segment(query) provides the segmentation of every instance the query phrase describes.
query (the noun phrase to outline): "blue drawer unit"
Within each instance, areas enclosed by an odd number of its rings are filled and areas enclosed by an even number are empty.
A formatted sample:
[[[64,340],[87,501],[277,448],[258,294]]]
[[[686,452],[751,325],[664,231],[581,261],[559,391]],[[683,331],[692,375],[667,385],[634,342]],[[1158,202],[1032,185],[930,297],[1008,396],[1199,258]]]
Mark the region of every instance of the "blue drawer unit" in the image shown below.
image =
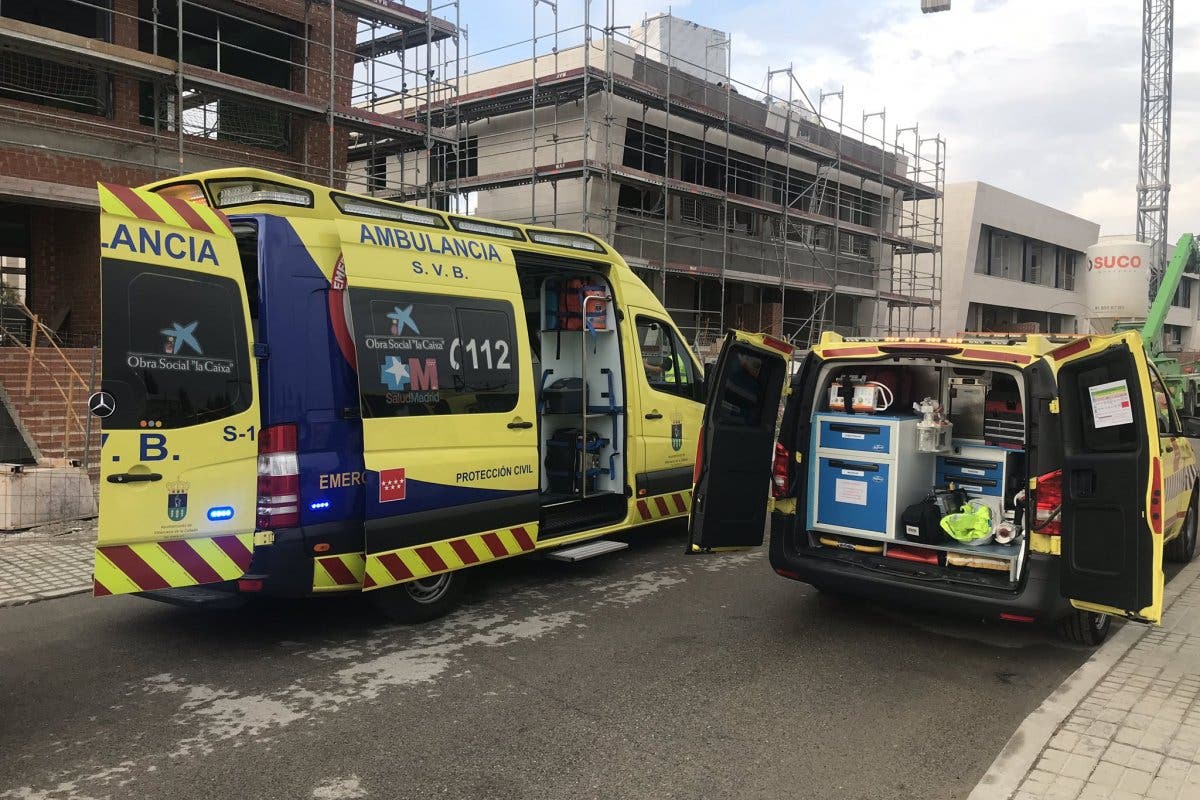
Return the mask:
[[[1012,476],[1019,475],[1022,453],[997,447],[958,444],[954,454],[938,455],[936,465],[936,479],[939,486],[952,483],[970,493],[996,497],[1003,497],[1011,492],[1006,491],[1006,485],[1013,483]]]
[[[860,462],[821,456],[818,465],[818,500],[815,521],[820,525],[886,535],[889,529],[889,504],[888,499],[891,464],[878,462]]]
[[[860,452],[886,456],[894,451],[895,446],[892,440],[894,425],[885,424],[891,420],[873,421],[869,418],[864,420],[861,415],[831,415],[820,415],[817,446],[821,448]]]
[[[936,476],[937,484],[942,487],[951,484],[970,493],[992,496],[1003,496],[1003,484],[999,479],[949,473],[939,470]]]

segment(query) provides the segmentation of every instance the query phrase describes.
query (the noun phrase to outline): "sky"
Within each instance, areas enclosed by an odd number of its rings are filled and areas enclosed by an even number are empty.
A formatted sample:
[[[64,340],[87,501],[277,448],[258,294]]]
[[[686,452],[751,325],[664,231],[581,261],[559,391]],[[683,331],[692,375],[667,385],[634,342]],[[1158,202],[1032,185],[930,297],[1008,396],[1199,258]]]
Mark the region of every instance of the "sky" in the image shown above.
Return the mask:
[[[919,0],[746,0],[734,3],[711,0],[614,0],[616,26],[635,24],[648,14],[667,12],[731,34],[733,79],[763,90],[767,71],[790,65],[809,97],[844,88],[844,120],[861,128],[862,113],[887,109],[888,142],[895,127],[918,124],[922,136],[942,135],[947,141],[947,178],[950,182],[980,180],[1100,223],[1103,235],[1133,233],[1135,225],[1138,139],[1141,3],[1137,0],[953,0],[950,12],[921,14]],[[1170,238],[1200,227],[1200,2],[1176,2]],[[472,69],[529,57],[533,0],[461,0],[461,20],[468,30]],[[580,24],[584,0],[558,0],[560,30]],[[539,33],[553,28],[552,8],[543,2],[536,5]],[[591,0],[594,24],[603,25],[606,0]],[[579,42],[579,30],[562,36],[562,47]],[[786,86],[777,78],[772,90],[783,95]],[[880,125],[876,117],[867,127],[876,136]]]

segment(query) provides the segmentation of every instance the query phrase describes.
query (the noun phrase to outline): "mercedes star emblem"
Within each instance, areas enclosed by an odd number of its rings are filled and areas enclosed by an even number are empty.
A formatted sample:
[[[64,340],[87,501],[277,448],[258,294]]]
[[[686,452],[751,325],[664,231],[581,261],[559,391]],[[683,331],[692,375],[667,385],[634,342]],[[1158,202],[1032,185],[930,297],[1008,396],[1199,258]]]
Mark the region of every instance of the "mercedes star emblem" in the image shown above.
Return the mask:
[[[91,414],[100,418],[105,418],[111,415],[115,409],[115,401],[110,393],[103,391],[99,391],[92,394],[88,399],[88,408]]]

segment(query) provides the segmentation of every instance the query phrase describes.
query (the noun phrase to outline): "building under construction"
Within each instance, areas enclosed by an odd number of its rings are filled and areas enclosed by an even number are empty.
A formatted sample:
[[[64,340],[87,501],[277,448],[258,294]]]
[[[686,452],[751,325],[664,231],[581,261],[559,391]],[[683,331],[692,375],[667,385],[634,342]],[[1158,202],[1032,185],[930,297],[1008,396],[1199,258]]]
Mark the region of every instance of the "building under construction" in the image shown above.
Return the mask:
[[[556,6],[535,4],[530,39],[488,54],[525,53],[524,58],[487,69],[455,70],[460,79],[441,96],[396,98],[375,109],[411,121],[430,121],[444,140],[427,153],[403,153],[376,142],[353,150],[350,163],[353,189],[507,220],[541,223],[588,231],[612,243],[660,297],[691,340],[705,350],[728,326],[775,333],[805,347],[825,329],[854,334],[913,334],[939,330],[941,192],[944,179],[944,141],[921,136],[916,126],[890,130],[884,112],[864,114],[857,131],[844,120],[842,92],[806,98],[791,67],[768,71],[762,86],[754,89],[731,79],[729,36],[665,14],[628,29],[617,28],[610,2],[603,18],[559,31]]]
[[[560,4],[534,2],[527,40],[473,53],[455,1],[416,9],[388,0],[1,0],[0,13],[0,271],[0,462],[64,455],[90,459],[96,439],[80,406],[96,379],[92,355],[99,338],[97,180],[136,185],[188,171],[247,164],[373,194],[501,218],[586,230],[612,242],[661,297],[693,343],[705,351],[728,326],[774,332],[804,346],[824,330],[905,334],[938,329],[943,145],[912,127],[893,129],[883,112],[845,121],[841,92],[806,98],[790,67],[768,71],[757,89],[731,79],[729,36],[670,16],[650,18],[630,29],[617,26],[612,0],[581,0],[582,21],[559,25]]]

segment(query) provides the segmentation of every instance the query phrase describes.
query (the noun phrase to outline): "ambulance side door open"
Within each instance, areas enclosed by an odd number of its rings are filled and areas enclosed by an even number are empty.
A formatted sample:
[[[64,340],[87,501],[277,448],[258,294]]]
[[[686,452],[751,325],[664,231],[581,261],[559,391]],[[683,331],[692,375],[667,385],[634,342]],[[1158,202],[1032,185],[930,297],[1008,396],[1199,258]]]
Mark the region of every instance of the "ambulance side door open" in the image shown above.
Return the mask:
[[[763,539],[770,492],[772,463],[780,403],[788,375],[791,350],[788,344],[764,335],[732,331],[728,334],[710,380],[700,439],[692,509],[689,521],[689,552],[706,552],[721,549],[760,546]]]
[[[1162,467],[1148,366],[1140,336],[1135,333],[1081,339],[1050,354],[1059,364],[1058,378],[1063,450],[1061,544],[1061,592],[1078,608],[1154,623],[1160,622],[1163,604],[1163,524]]]
[[[88,405],[102,424],[99,494],[101,504],[93,590],[98,596],[223,582],[241,577],[249,567],[254,544],[259,424],[257,371],[243,269],[233,233],[224,217],[210,208],[128,187],[99,185],[102,301],[102,391]]]
[[[465,237],[450,229],[419,231],[341,220],[339,225],[347,286],[347,315],[356,352],[364,440],[366,591],[533,550],[539,520],[537,421],[529,339],[511,250],[471,239],[468,256]],[[422,251],[399,246],[422,237]]]

